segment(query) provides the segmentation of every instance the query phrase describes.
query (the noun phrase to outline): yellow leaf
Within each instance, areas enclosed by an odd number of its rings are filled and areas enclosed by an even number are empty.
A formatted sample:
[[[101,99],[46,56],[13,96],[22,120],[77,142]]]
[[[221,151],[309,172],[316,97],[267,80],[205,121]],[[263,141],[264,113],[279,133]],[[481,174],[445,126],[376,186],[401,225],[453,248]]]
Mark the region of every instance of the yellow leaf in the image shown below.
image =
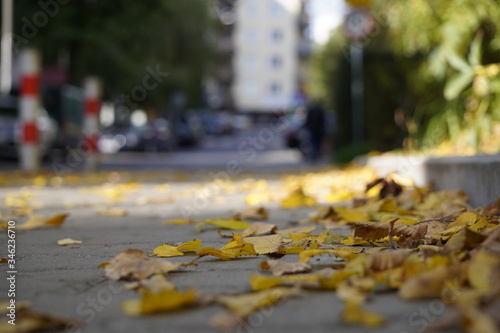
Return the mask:
[[[216,298],[217,302],[223,305],[239,316],[245,318],[247,317],[259,309],[270,306],[281,300],[292,296],[296,296],[300,294],[300,289],[280,287],[278,288],[268,289],[250,293],[238,295],[224,296],[220,296]]]
[[[64,239],[58,240],[57,243],[58,245],[62,246],[76,244],[80,244],[83,242],[79,240],[75,240],[70,238],[66,238]]]
[[[40,228],[45,226],[58,227],[62,225],[69,214],[60,214],[46,220],[43,216],[39,215],[31,215],[27,221],[23,224],[18,227],[19,229],[24,230]]]
[[[317,204],[315,199],[311,197],[306,195],[303,190],[299,187],[288,196],[281,201],[281,207],[287,209],[305,207],[313,206]]]
[[[250,206],[254,206],[259,205],[270,202],[272,198],[270,193],[266,191],[258,191],[260,192],[256,192],[248,194],[245,199],[245,203]]]
[[[198,239],[195,239],[195,240],[184,243],[176,247],[180,251],[194,251],[199,248],[202,244],[202,241]]]
[[[162,245],[157,247],[152,251],[156,256],[161,257],[169,257],[182,256],[185,254],[179,251],[193,251],[197,249],[201,246],[202,242],[201,240],[194,240],[189,242],[184,243],[178,246],[174,246],[167,244]]]
[[[325,254],[333,254],[344,259],[344,260],[349,261],[353,259],[360,253],[364,250],[349,248],[339,248],[334,249],[320,249],[306,250],[301,252],[299,256],[299,262],[309,262],[310,257]]]
[[[291,234],[295,234],[297,233],[304,234],[308,234],[316,229],[316,227],[314,226],[308,226],[304,227],[295,227],[279,230],[276,231],[276,233],[281,235],[286,238],[289,238]]]
[[[182,225],[191,224],[199,222],[199,220],[195,219],[174,219],[170,220],[166,220],[162,222],[163,224],[172,225]]]
[[[218,249],[211,247],[204,247],[202,248],[196,252],[197,255],[201,257],[211,255],[209,256],[214,256],[219,258],[223,260],[229,260],[237,256],[238,255],[229,254],[222,251]]]
[[[256,291],[261,290],[272,288],[282,284],[286,284],[305,283],[309,285],[312,285],[316,283],[321,279],[321,275],[318,273],[300,274],[280,276],[269,276],[261,275],[253,273],[250,277],[250,283],[252,290]]]
[[[9,261],[5,258],[0,258],[0,264],[4,264],[8,262]]]
[[[494,279],[499,278],[495,274],[499,267],[500,261],[500,257],[489,252],[485,250],[480,250],[476,252],[470,263],[468,267],[468,278],[471,286],[482,293],[487,294],[492,292],[493,283]]]
[[[136,290],[147,289],[154,293],[161,293],[159,292],[170,290],[170,291],[175,290],[175,285],[171,282],[167,280],[163,274],[155,274],[149,278],[138,281],[130,282],[124,285],[124,289],[129,290]]]
[[[447,266],[441,265],[414,276],[404,282],[399,289],[399,295],[404,299],[410,300],[430,298],[435,297],[439,297],[445,284],[445,281],[453,274]]]
[[[149,314],[170,312],[176,310],[196,304],[196,291],[193,289],[183,292],[172,290],[165,290],[158,292],[156,292],[146,289],[141,292],[141,296],[139,300],[127,300],[122,304],[122,308],[125,314],[132,316],[149,315]]]
[[[199,224],[198,228],[204,225],[210,225],[215,226],[222,229],[235,230],[244,230],[250,227],[251,225],[250,223],[230,218],[221,218],[217,219],[211,219]]]
[[[243,239],[241,234],[235,234],[232,240],[230,241],[224,246],[220,250],[212,247],[205,247],[197,251],[197,255],[202,256],[212,255],[224,260],[229,260],[236,257],[244,255],[257,255],[257,254],[252,245],[243,243]]]
[[[184,254],[185,253],[179,251],[176,247],[168,244],[164,244],[155,248],[152,252],[154,254],[159,257],[168,257],[183,256]]]
[[[128,213],[126,210],[122,209],[110,209],[106,210],[99,211],[99,216],[111,217],[118,217],[127,215]]]
[[[305,263],[290,263],[278,260],[268,260],[261,262],[260,267],[262,270],[269,271],[275,276],[280,276],[284,274],[299,273],[307,272],[313,269],[309,264]]]
[[[449,229],[458,226],[464,226],[464,227],[472,224],[476,222],[477,218],[476,214],[472,212],[465,212],[458,216],[457,219],[453,222],[448,224],[447,229]]]
[[[305,233],[294,234],[290,234],[290,237],[293,242],[295,242],[301,240],[313,240],[317,241],[321,243],[325,242],[326,239],[328,235],[328,231],[326,231],[320,234],[312,235]]]
[[[379,315],[373,312],[363,308],[357,302],[347,301],[345,306],[342,312],[342,317],[345,322],[353,324],[360,324],[366,327],[370,328],[383,326],[385,323],[385,319]]]
[[[366,214],[366,213],[359,209],[352,209],[340,206],[339,207],[335,207],[335,209],[341,216],[345,220],[350,223],[358,222],[370,220],[370,216]]]

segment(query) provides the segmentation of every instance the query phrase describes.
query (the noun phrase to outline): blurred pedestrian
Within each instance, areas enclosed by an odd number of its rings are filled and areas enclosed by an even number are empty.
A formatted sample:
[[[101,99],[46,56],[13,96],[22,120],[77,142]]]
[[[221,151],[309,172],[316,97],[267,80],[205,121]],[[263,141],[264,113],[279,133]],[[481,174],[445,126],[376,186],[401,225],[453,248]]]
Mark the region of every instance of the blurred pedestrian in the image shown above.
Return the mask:
[[[325,132],[325,113],[323,107],[319,101],[312,102],[308,108],[306,119],[305,126],[309,133],[310,144],[311,150],[309,156],[312,161],[316,161],[320,158],[322,151],[322,146],[324,138]]]

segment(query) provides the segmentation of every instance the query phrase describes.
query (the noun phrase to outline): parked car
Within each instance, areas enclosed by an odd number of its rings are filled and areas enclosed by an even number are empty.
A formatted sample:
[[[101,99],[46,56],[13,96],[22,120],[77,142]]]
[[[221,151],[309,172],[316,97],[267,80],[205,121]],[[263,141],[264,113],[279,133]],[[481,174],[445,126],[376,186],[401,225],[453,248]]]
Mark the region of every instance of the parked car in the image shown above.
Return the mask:
[[[19,155],[19,145],[21,141],[21,123],[19,118],[18,99],[12,96],[0,98],[0,157],[5,158],[17,158]],[[54,147],[59,133],[57,122],[49,116],[46,110],[41,108],[36,119],[38,130],[39,145],[41,154],[44,158],[49,155]]]
[[[99,148],[101,152],[112,154],[121,151],[167,151],[172,150],[174,144],[171,129],[170,122],[165,119],[158,118],[153,120],[142,126],[120,126],[116,125],[112,127],[102,130],[102,134],[99,140]]]

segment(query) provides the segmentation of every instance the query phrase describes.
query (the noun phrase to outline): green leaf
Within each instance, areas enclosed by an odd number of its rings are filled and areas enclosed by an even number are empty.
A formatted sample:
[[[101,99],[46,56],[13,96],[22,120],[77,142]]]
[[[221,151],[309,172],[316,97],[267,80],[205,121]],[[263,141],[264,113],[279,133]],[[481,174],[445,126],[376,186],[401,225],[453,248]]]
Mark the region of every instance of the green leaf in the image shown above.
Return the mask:
[[[470,51],[468,59],[470,64],[473,66],[477,66],[481,64],[482,42],[483,37],[483,33],[481,32],[477,32],[471,44]]]
[[[444,89],[444,95],[447,100],[452,100],[459,96],[462,91],[471,84],[475,74],[471,71],[467,72],[463,72],[453,76],[448,80]]]
[[[446,55],[446,56],[451,67],[463,73],[471,72],[473,69],[466,61],[453,50],[450,50]]]

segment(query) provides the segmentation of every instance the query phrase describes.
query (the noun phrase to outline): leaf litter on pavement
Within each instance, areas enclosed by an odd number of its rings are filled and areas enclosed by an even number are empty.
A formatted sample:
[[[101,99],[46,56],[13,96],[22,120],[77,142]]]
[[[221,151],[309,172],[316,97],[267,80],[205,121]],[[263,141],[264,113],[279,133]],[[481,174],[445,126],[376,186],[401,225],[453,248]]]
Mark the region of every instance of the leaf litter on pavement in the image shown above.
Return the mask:
[[[213,317],[209,324],[219,329],[228,330],[245,323],[254,312],[293,296],[306,297],[309,291],[334,292],[345,305],[339,316],[345,323],[374,327],[386,325],[389,320],[369,309],[370,299],[380,293],[393,292],[404,300],[427,299],[440,299],[452,309],[452,316],[428,326],[439,329],[460,327],[465,332],[499,332],[498,310],[500,302],[500,199],[488,206],[474,209],[468,204],[466,195],[459,190],[433,191],[430,186],[419,188],[395,175],[380,179],[367,167],[286,176],[281,187],[272,191],[267,181],[250,179],[226,184],[222,191],[230,195],[236,191],[247,193],[245,202],[252,207],[231,216],[208,219],[180,219],[163,221],[172,228],[195,224],[196,239],[176,244],[157,244],[149,256],[141,249],[130,249],[119,253],[108,262],[100,265],[108,279],[127,281],[124,287],[138,292],[138,298],[125,301],[122,308],[125,314],[137,316],[170,312],[217,303],[228,309]],[[193,287],[181,291],[167,279],[169,274],[198,264],[209,265],[214,259],[201,259],[208,257],[229,262],[243,256],[265,257],[248,277],[248,292],[241,294],[207,295]],[[16,214],[29,216],[27,227],[60,226],[67,216],[59,215],[47,220],[32,214],[29,194],[9,196],[7,205]],[[281,229],[274,223],[265,203],[292,210],[307,207],[315,210],[308,219],[296,221],[296,225]],[[106,186],[102,194],[108,201],[107,205],[116,205],[139,187],[136,181],[123,186]],[[223,247],[202,246],[201,232],[217,231],[222,238],[230,238]],[[163,257],[188,256],[186,263],[173,262]],[[310,259],[316,256],[323,257],[320,266]],[[349,235],[334,233],[338,230],[349,229]],[[294,261],[278,259],[290,255]],[[194,194],[188,190],[181,195],[188,196]],[[69,177],[65,182],[78,181]],[[38,184],[50,183],[37,179]],[[220,230],[229,230],[229,235]],[[196,273],[196,267],[189,271]]]

